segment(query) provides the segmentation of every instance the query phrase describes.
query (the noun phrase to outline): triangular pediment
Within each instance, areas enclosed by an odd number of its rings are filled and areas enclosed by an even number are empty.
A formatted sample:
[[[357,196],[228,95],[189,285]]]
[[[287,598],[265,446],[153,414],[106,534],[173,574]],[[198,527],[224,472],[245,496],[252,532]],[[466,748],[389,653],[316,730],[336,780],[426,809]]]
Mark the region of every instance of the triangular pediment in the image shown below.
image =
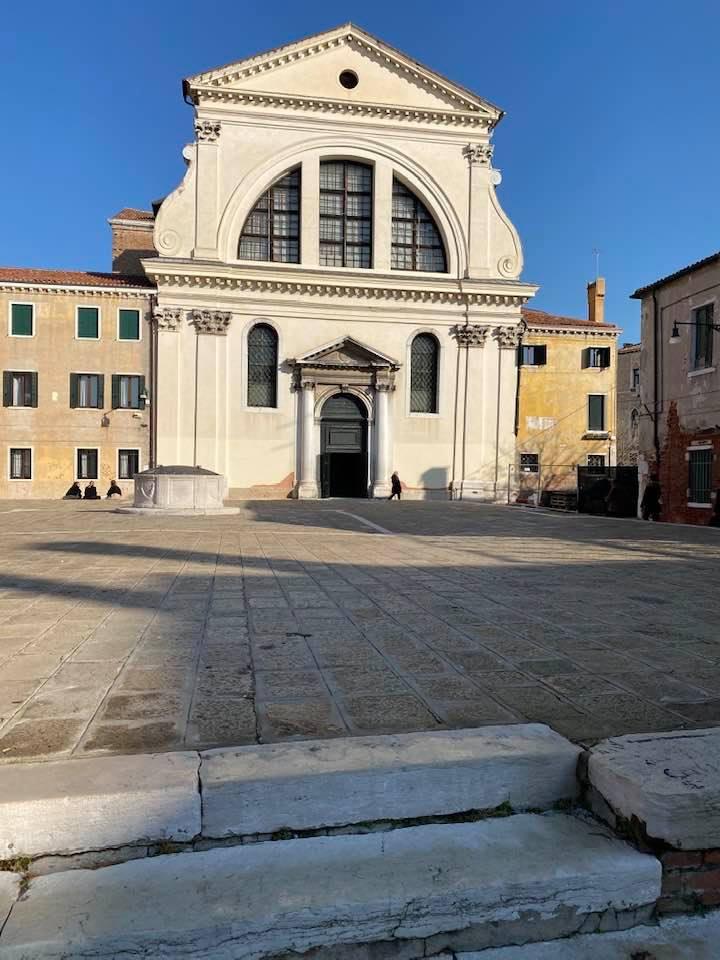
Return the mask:
[[[343,101],[356,104],[383,105],[419,110],[441,110],[476,114],[494,124],[503,116],[501,109],[352,24],[345,25],[237,62],[192,76],[185,81],[189,90],[222,89],[229,92]],[[351,71],[357,76],[357,86],[348,90],[339,81],[342,71]]]
[[[302,366],[347,368],[352,367],[380,367],[398,369],[399,365],[397,361],[363,344],[351,337],[344,337],[314,350],[300,357],[296,358],[295,363]]]

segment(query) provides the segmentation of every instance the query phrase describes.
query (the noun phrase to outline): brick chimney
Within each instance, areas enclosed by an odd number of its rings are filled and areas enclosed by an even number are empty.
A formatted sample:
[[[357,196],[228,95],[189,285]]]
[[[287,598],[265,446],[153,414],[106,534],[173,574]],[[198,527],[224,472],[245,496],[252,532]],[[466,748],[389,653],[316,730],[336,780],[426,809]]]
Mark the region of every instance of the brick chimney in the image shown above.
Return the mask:
[[[158,256],[153,242],[154,212],[129,208],[125,208],[108,220],[112,234],[112,272],[135,276],[145,276],[140,259]]]
[[[605,282],[605,278],[599,277],[587,285],[588,313],[588,318],[590,322],[600,324],[604,323]]]

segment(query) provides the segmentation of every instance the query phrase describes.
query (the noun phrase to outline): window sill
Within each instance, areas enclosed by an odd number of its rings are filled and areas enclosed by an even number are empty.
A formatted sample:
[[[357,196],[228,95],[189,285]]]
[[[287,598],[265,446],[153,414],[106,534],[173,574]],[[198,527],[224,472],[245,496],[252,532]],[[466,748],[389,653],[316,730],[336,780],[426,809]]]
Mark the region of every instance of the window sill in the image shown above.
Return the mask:
[[[706,509],[712,509],[712,503],[687,502],[687,508]]]
[[[417,419],[437,419],[441,418],[441,414],[439,412],[433,413],[429,412],[427,413],[419,412],[415,412],[411,411],[406,415],[410,418]]]
[[[711,367],[707,367],[689,370],[687,374],[688,378],[693,378],[699,376],[715,373],[717,367],[713,366]]]
[[[20,334],[8,333],[8,336],[13,338],[20,339],[31,339],[35,337],[35,333],[29,334]]]
[[[582,439],[589,440],[610,440],[610,433],[607,431],[596,431],[588,430],[582,435]]]
[[[245,404],[242,409],[246,412],[250,413],[275,414],[281,411],[279,407],[252,406]]]

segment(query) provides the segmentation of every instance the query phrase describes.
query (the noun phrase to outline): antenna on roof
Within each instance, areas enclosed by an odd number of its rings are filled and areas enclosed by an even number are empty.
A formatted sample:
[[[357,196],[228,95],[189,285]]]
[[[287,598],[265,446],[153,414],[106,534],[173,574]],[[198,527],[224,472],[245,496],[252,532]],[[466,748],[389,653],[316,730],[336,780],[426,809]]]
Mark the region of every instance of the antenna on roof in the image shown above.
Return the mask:
[[[599,270],[600,250],[596,248],[593,248],[592,253],[595,259],[595,279],[597,280],[599,277]]]

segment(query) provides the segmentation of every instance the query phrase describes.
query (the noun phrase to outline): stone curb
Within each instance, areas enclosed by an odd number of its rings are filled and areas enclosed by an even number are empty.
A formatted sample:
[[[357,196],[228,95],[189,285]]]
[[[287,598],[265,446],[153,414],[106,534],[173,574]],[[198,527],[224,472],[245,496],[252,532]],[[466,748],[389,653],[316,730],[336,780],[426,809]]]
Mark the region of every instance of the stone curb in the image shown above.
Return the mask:
[[[577,790],[576,768],[580,749],[542,724],[526,724],[468,730],[276,744],[209,751],[80,759],[43,763],[13,764],[0,767],[0,861],[21,857],[62,857],[137,845],[200,842],[206,839],[255,837],[263,840],[280,831],[318,830],[376,822],[403,821],[488,810],[508,803],[515,809],[546,809],[556,802],[575,798]]]
[[[521,814],[501,820],[415,827],[379,834],[313,838],[218,849],[196,854],[153,857],[93,871],[77,870],[34,879],[27,894],[16,902],[0,938],[2,960],[132,955],[177,956],[228,960],[243,956],[257,960],[329,946],[337,959],[344,944],[432,939],[432,953],[456,949],[456,933],[473,949],[473,928],[479,941],[520,917],[529,938],[536,939],[549,916],[561,927],[557,935],[574,931],[583,918],[599,911],[622,911],[653,903],[660,890],[660,865],[655,858],[639,853],[595,824],[557,814]]]

